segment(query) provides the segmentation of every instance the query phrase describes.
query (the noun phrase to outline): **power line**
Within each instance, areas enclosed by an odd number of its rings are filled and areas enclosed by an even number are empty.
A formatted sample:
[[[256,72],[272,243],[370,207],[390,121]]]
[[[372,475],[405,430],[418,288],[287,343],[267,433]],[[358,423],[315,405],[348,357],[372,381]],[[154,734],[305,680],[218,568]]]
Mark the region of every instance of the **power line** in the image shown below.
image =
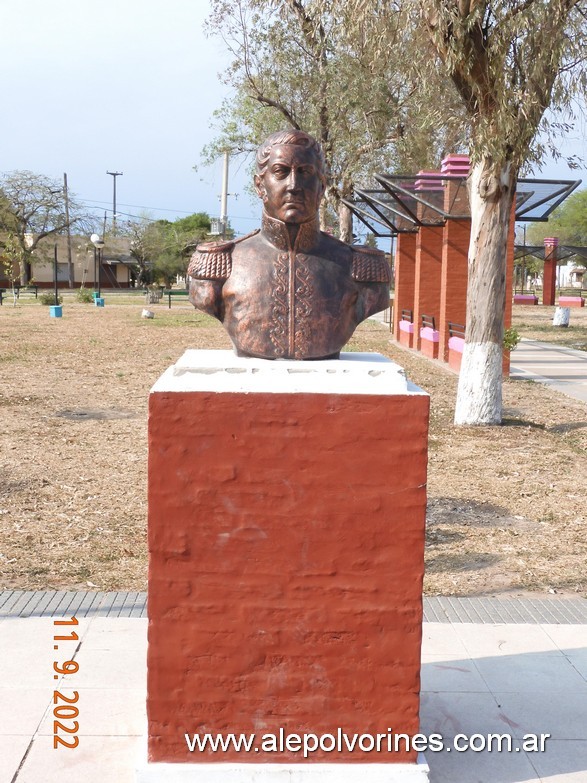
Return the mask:
[[[136,205],[124,203],[120,203],[120,206],[143,209],[158,212],[171,212],[177,214],[182,214],[189,215],[194,214],[193,211],[189,211],[176,209],[163,208],[141,205]],[[247,216],[232,216],[232,219],[239,220],[253,221],[258,222],[258,218]],[[104,201],[89,199],[81,199],[88,204],[111,204],[111,201]],[[143,217],[127,213],[123,213],[118,211],[117,214],[133,217]],[[107,211],[112,211],[112,208],[107,208]],[[145,218],[149,220],[157,220],[152,218]]]

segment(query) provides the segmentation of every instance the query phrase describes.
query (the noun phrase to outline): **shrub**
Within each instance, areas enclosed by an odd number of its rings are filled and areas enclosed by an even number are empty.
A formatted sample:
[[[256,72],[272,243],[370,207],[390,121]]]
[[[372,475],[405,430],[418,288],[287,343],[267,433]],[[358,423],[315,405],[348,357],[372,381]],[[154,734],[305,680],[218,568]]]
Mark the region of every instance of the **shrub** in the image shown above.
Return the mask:
[[[513,351],[517,346],[521,338],[521,337],[517,329],[512,327],[505,329],[504,334],[503,345],[505,350],[509,352]]]
[[[52,306],[56,304],[55,299],[55,294],[47,292],[40,294],[38,298],[41,304],[48,306]],[[58,304],[62,304],[63,300],[63,296],[58,296]]]
[[[76,300],[81,303],[93,303],[93,291],[84,287],[80,287],[76,293]]]

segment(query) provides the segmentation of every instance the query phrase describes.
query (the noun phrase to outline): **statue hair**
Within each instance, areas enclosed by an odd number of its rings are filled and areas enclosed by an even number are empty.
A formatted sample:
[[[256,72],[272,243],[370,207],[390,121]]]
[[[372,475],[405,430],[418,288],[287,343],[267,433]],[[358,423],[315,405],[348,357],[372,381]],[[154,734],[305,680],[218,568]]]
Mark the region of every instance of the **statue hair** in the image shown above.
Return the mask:
[[[321,145],[310,135],[300,130],[290,129],[275,132],[268,136],[265,140],[259,147],[256,154],[256,165],[257,175],[261,177],[265,174],[271,151],[274,146],[291,144],[304,147],[312,151],[314,155],[317,165],[318,173],[324,184],[326,184],[326,164],[323,151]]]

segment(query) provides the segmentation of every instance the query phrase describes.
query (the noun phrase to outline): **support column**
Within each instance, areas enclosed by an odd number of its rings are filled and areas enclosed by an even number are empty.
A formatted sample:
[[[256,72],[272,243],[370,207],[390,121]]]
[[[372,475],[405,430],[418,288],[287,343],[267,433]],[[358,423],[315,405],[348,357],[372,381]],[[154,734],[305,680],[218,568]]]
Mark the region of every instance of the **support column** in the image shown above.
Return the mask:
[[[150,394],[149,431],[149,628],[147,700],[149,761],[139,773],[139,781],[275,782],[287,779],[313,782],[424,783],[429,777],[413,750],[371,750],[368,739],[350,749],[340,734],[418,733],[420,653],[429,397],[406,381],[399,366],[377,354],[342,354],[341,360],[276,362],[236,357],[230,351],[189,351],[157,381]],[[190,751],[184,735],[254,734],[251,751]],[[296,734],[327,738],[304,757]],[[263,735],[275,735],[275,742],[262,745]]]
[[[470,241],[471,219],[455,219],[449,218],[444,225],[440,301],[440,316],[439,321],[440,343],[439,356],[445,361],[449,361],[449,322],[466,325],[466,305],[468,278],[468,252]],[[445,179],[445,211],[457,215],[465,215],[470,213],[469,203],[465,180],[469,173],[470,163],[468,155],[449,155],[442,162],[441,173],[462,179]]]
[[[422,325],[421,320],[421,315],[429,315],[435,318],[437,330],[440,313],[440,295],[442,263],[443,225],[423,225],[417,234],[416,249],[414,303],[414,347],[421,351],[421,343],[420,330]],[[431,203],[437,203],[442,207],[443,189],[442,180],[417,179],[415,189],[419,195]],[[431,208],[418,204],[418,215],[421,219],[430,220],[441,219]],[[418,175],[427,174],[439,174],[434,171],[420,171]]]
[[[558,252],[559,239],[555,237],[544,238],[544,245],[545,253],[543,277],[543,305],[551,306],[555,304]]]
[[[393,332],[395,339],[399,342],[404,342],[404,336],[400,332],[400,323],[402,315],[402,310],[410,310],[413,314],[414,308],[415,263],[416,255],[416,245],[417,237],[416,233],[401,233],[397,235],[395,259],[395,278],[393,318]],[[407,346],[412,347],[413,341]]]

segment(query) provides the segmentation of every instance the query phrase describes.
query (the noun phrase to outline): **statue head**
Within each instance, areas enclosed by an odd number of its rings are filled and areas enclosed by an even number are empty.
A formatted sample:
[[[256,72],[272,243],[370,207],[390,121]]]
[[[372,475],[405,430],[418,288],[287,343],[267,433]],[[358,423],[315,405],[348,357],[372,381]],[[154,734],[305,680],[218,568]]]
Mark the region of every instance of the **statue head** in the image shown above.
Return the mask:
[[[326,187],[326,175],[323,151],[316,140],[304,132],[297,130],[287,130],[271,134],[259,148],[256,157],[257,171],[254,178],[255,187],[258,195],[262,198],[266,214],[285,223],[298,224],[306,222],[315,218]]]

